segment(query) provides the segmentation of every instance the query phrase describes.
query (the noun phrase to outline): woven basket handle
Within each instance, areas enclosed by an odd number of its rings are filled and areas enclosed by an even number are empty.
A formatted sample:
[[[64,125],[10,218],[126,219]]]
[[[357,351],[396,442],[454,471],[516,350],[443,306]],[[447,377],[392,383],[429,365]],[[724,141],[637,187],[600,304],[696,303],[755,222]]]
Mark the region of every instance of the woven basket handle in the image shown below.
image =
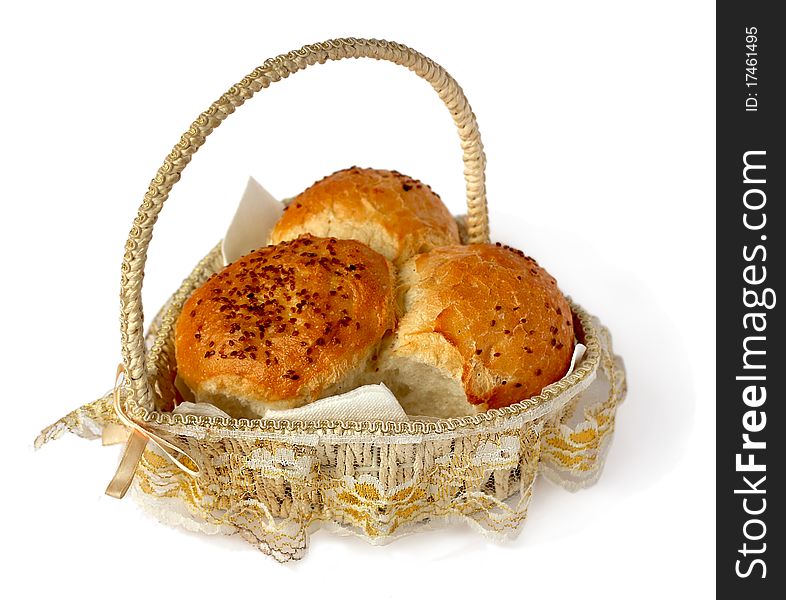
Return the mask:
[[[365,57],[389,61],[406,67],[430,83],[450,111],[458,130],[462,145],[468,209],[467,222],[468,241],[473,242],[488,241],[488,218],[485,193],[485,157],[475,117],[467,100],[458,84],[441,66],[417,52],[403,45],[387,41],[346,38],[310,45],[266,61],[224,94],[196,119],[167,157],[149,186],[128,238],[122,266],[121,297],[121,338],[124,364],[135,402],[139,405],[148,405],[150,395],[145,368],[145,351],[141,289],[148,248],[153,228],[164,202],[194,153],[202,146],[208,136],[228,116],[257,92],[273,83],[316,63],[347,58]]]

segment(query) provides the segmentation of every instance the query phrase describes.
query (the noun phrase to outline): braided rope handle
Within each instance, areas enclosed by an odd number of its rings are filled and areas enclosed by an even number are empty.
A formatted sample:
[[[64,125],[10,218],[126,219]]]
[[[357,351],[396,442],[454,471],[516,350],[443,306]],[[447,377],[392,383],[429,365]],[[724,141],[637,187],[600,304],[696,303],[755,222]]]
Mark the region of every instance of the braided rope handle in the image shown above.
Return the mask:
[[[485,157],[475,117],[459,85],[442,67],[423,55],[401,44],[378,40],[344,38],[313,44],[268,60],[231,88],[196,119],[167,157],[149,186],[128,237],[122,267],[121,292],[121,337],[123,360],[135,402],[147,406],[151,395],[145,369],[145,350],[141,290],[147,253],[154,225],[166,199],[193,155],[204,143],[207,137],[228,116],[260,90],[309,66],[329,60],[364,57],[388,61],[406,67],[430,83],[450,111],[458,130],[462,145],[468,210],[467,221],[468,241],[473,242],[488,241],[488,218],[485,191]]]

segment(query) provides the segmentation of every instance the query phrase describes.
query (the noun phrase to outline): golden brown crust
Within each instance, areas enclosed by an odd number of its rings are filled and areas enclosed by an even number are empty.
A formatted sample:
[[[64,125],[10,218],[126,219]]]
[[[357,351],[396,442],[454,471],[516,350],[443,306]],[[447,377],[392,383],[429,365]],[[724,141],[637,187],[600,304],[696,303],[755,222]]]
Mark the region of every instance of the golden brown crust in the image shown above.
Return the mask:
[[[281,219],[273,229],[270,240],[273,244],[293,239],[304,233],[325,237],[331,236],[361,241],[383,255],[397,265],[418,253],[437,247],[460,243],[456,222],[439,197],[429,186],[395,171],[390,171],[353,167],[335,173],[316,183],[292,200]]]
[[[543,387],[560,379],[567,373],[573,351],[574,335],[570,307],[551,276],[533,259],[514,249],[498,245],[478,245],[444,247],[416,257],[402,267],[400,292],[406,311],[391,347],[392,357],[415,360],[438,368],[447,376],[462,382],[468,401],[482,409],[503,407],[538,394]]]
[[[213,276],[187,299],[176,325],[175,343],[178,372],[185,383],[198,394],[218,395],[260,403],[267,408],[290,408],[308,403],[358,369],[375,349],[386,332],[395,328],[392,267],[386,259],[363,244],[350,240],[324,239],[305,236],[293,241],[259,249],[243,257]]]

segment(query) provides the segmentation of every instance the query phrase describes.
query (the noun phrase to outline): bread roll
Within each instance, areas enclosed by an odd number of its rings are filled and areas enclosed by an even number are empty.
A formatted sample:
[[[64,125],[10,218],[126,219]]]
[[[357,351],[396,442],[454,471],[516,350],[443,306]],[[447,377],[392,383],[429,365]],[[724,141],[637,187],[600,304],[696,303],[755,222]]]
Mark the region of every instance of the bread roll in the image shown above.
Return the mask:
[[[284,214],[271,233],[270,241],[274,244],[295,238],[306,232],[316,236],[359,240],[398,265],[414,255],[442,245],[458,244],[460,240],[456,222],[439,197],[429,186],[395,171],[368,169],[354,167],[334,173],[316,183],[291,201]]]
[[[408,414],[444,417],[456,417],[506,406],[538,394],[543,387],[562,378],[568,370],[573,352],[574,334],[570,307],[551,276],[532,259],[517,250],[500,245],[478,244],[439,248],[411,259],[399,272],[399,289],[405,313],[391,342],[383,351],[380,361],[386,383],[394,392]]]
[[[385,334],[396,327],[393,268],[383,256],[357,241],[315,238],[307,235],[293,241],[262,248],[243,257],[213,276],[190,296],[186,302],[176,324],[175,345],[178,374],[199,400],[211,402],[235,417],[257,417],[269,408],[280,409],[299,407],[321,397],[350,390],[360,385],[369,360]]]

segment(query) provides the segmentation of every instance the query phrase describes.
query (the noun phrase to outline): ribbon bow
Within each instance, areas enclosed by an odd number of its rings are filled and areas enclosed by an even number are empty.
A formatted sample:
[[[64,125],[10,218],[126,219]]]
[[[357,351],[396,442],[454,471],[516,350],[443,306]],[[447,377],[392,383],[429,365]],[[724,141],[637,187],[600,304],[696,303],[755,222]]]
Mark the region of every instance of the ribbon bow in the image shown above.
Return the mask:
[[[127,415],[121,401],[121,393],[125,378],[125,370],[124,365],[120,364],[117,370],[113,396],[113,405],[118,418],[122,424],[131,429],[131,434],[116,472],[105,492],[109,496],[120,499],[126,494],[133,479],[137,465],[148,443],[151,442],[182,471],[194,477],[199,476],[200,470],[193,458],[180,448],[152,432],[145,429]],[[193,467],[189,466],[183,462],[180,457],[188,461]]]

